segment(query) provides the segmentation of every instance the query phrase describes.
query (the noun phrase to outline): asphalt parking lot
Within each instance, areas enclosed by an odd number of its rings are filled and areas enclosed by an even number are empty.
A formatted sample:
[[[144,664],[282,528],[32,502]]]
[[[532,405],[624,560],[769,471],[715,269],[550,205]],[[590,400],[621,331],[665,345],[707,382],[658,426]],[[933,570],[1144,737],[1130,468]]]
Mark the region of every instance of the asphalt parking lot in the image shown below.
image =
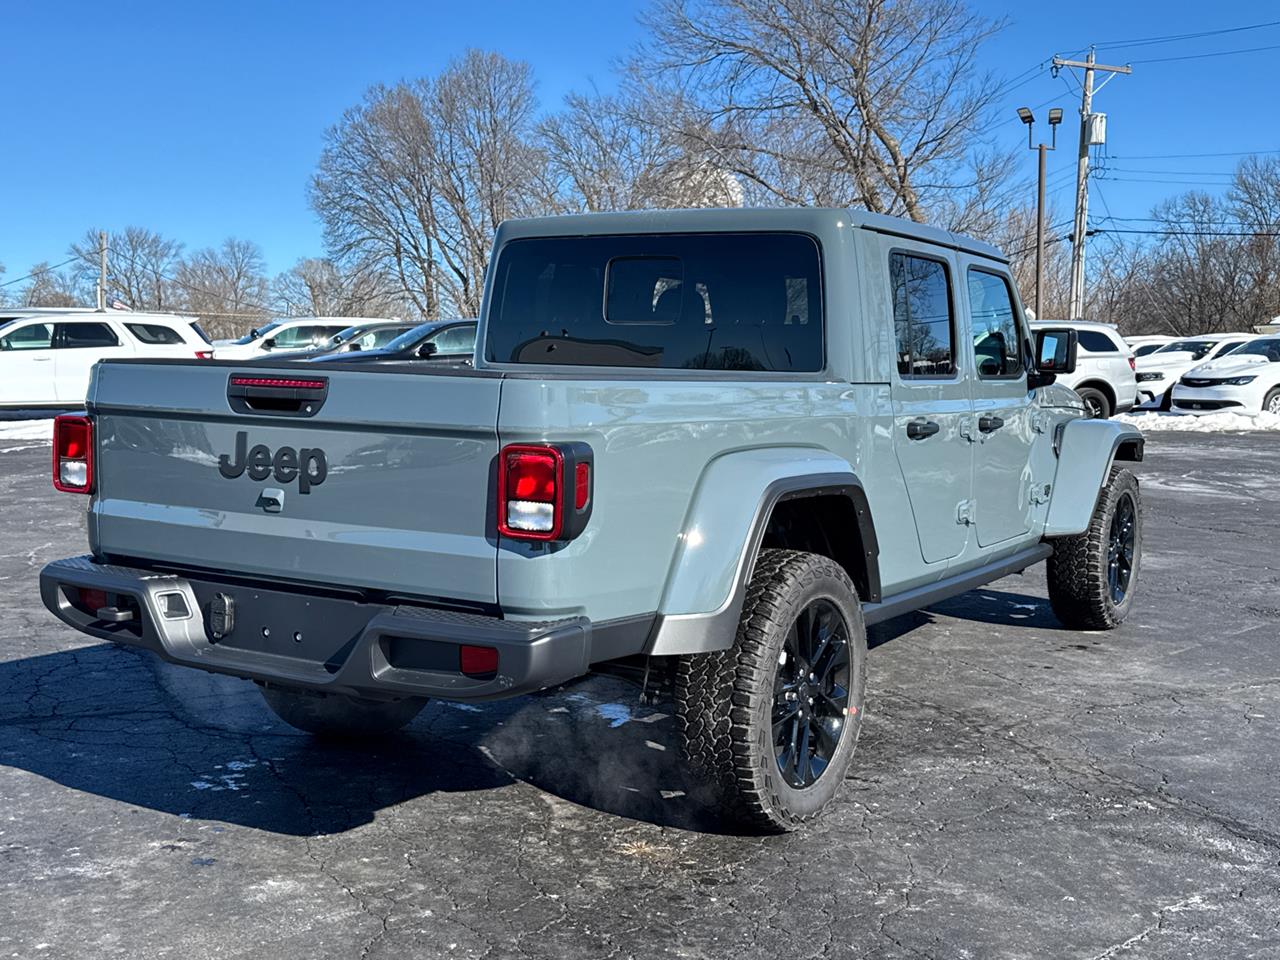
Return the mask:
[[[632,687],[596,678],[554,693],[481,708],[434,703],[401,735],[367,751],[321,746],[274,720],[250,683],[165,666],[152,657],[93,641],[59,624],[40,606],[35,577],[45,561],[84,551],[82,500],[50,489],[47,445],[0,452],[0,957],[116,958],[515,957],[843,958],[847,957],[1280,958],[1280,434],[1150,436],[1142,476],[1147,530],[1140,591],[1131,620],[1110,635],[1063,631],[1048,610],[1041,568],[884,626],[873,634],[866,722],[853,775],[827,817],[809,833],[767,838],[724,835],[707,828],[681,770],[670,709],[637,707]]]

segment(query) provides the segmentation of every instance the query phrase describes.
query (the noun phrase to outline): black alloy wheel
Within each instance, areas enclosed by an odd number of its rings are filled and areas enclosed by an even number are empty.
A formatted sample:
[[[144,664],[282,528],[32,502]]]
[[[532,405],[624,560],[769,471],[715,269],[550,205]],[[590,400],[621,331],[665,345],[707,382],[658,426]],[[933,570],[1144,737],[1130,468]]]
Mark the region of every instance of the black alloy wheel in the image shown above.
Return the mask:
[[[847,722],[850,703],[851,670],[848,627],[836,605],[820,597],[802,609],[785,638],[775,679],[772,715],[772,737],[777,765],[787,783],[795,790],[810,787],[823,775],[836,753]]]
[[[1128,591],[1133,571],[1136,540],[1136,511],[1133,497],[1127,492],[1118,500],[1111,522],[1108,544],[1108,559],[1107,578],[1112,602],[1118,605],[1122,603]]]

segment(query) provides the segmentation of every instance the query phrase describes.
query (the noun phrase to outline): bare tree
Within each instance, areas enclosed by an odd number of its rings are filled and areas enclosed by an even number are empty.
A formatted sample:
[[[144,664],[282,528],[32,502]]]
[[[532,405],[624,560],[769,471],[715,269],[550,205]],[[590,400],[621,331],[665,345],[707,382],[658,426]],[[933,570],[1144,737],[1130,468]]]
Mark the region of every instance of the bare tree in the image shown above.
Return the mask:
[[[664,123],[666,117],[685,115],[678,93],[632,82],[617,95],[571,93],[560,111],[544,119],[538,129],[556,194],[549,206],[571,210],[598,211],[659,208],[742,205],[743,189],[735,176],[717,165],[686,130]]]
[[[17,301],[19,306],[34,307],[67,307],[85,305],[92,297],[79,285],[73,272],[51,268],[46,260],[33,266],[30,272],[30,280],[19,291]]]
[[[405,314],[407,305],[403,297],[396,297],[394,285],[386,276],[359,269],[345,270],[332,260],[324,258],[303,258],[287,271],[278,275],[272,284],[276,305],[286,314],[298,316],[396,316]]]
[[[182,299],[172,279],[180,261],[183,245],[142,227],[128,226],[123,231],[108,233],[108,297],[119,299],[132,309],[162,311],[174,309]],[[89,229],[81,241],[71,245],[70,253],[78,259],[74,269],[80,284],[96,283],[99,267],[99,229]]]
[[[181,262],[173,279],[181,293],[183,310],[198,315],[211,333],[231,332],[240,329],[269,314],[270,285],[266,277],[263,256],[257,245],[249,241],[229,238],[218,247],[199,250]]]
[[[1000,25],[971,12],[961,0],[659,0],[645,18],[651,36],[632,63],[641,74],[677,85],[684,92],[694,120],[680,119],[688,132],[704,131],[702,147],[725,168],[736,172],[771,202],[851,206],[923,220],[946,199],[977,189],[1000,169],[974,165],[973,144],[998,89],[979,69],[979,50]]]
[[[423,316],[434,318],[447,312],[472,316],[478,312],[483,278],[495,227],[504,219],[546,211],[548,194],[544,158],[533,141],[536,103],[529,65],[475,49],[449,65],[440,76],[390,87],[375,87],[329,131],[310,197],[324,224],[327,247],[339,262],[390,275]]]

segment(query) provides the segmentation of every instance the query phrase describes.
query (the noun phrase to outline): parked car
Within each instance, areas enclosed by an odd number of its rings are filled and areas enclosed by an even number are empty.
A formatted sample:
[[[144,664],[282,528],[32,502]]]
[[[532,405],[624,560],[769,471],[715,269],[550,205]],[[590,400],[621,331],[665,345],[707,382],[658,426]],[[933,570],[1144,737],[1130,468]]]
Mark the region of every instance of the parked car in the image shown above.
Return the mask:
[[[1154,352],[1177,338],[1172,336],[1157,335],[1128,336],[1124,338],[1132,349],[1136,359]]]
[[[80,407],[84,402],[92,368],[99,359],[144,357],[209,359],[213,347],[195,319],[176,315],[121,311],[82,311],[39,312],[0,323],[0,408]]]
[[[214,358],[221,360],[244,360],[320,348],[333,336],[349,328],[356,319],[371,322],[382,322],[377,318],[351,318],[311,317],[276,320],[254,329],[240,339],[229,341],[221,340],[214,343]]]
[[[1136,362],[1136,377],[1138,384],[1138,407],[1169,410],[1172,399],[1172,389],[1180,377],[1198,364],[1226,354],[1252,338],[1251,334],[1231,333],[1173,340]]]
[[[1175,412],[1197,414],[1224,411],[1247,413],[1269,412],[1280,416],[1280,336],[1255,338],[1186,372],[1172,389],[1172,407]]]
[[[429,321],[414,327],[397,337],[380,349],[364,350],[357,353],[339,353],[315,357],[316,361],[372,363],[389,363],[428,359],[434,361],[470,362],[474,354],[477,320]]]
[[[1070,327],[1078,332],[1079,346],[1075,370],[1072,374],[1059,377],[1056,382],[1076,390],[1092,418],[1105,419],[1133,408],[1137,398],[1134,351],[1111,324],[1084,321],[1031,323],[1032,330],[1053,327]]]
[[[847,779],[866,705],[867,627],[1047,560],[1051,608],[1070,629],[1113,629],[1131,612],[1142,553],[1142,501],[1128,462],[1142,459],[1143,436],[1129,424],[1085,419],[1078,397],[1052,380],[1073,370],[1076,330],[1039,328],[1032,346],[1007,257],[991,246],[937,228],[856,210],[728,209],[538,218],[504,223],[496,233],[474,365],[192,364],[177,375],[174,366],[104,363],[96,370],[94,415],[61,420],[55,428],[54,483],[90,496],[94,555],[52,562],[40,574],[42,601],[62,621],[91,636],[154,651],[168,661],[259,681],[267,703],[283,720],[312,733],[382,737],[412,720],[429,696],[464,702],[519,696],[599,670],[626,677],[674,702],[688,760],[725,817],[772,832],[811,824]]]
[[[308,360],[331,355],[344,355],[359,351],[376,350],[386,346],[397,337],[413,328],[413,324],[397,321],[368,322],[347,327],[329,338],[318,348],[289,353],[289,360]],[[273,359],[277,354],[268,354],[259,359]]]

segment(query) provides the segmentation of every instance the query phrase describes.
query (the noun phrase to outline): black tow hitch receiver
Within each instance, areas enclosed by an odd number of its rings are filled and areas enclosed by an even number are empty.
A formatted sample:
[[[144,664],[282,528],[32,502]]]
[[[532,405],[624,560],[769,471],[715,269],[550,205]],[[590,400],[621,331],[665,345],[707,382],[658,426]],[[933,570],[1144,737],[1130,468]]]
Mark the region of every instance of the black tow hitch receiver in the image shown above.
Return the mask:
[[[210,631],[214,639],[221,639],[229,634],[234,630],[235,622],[235,611],[234,598],[224,593],[216,593],[210,605]]]

